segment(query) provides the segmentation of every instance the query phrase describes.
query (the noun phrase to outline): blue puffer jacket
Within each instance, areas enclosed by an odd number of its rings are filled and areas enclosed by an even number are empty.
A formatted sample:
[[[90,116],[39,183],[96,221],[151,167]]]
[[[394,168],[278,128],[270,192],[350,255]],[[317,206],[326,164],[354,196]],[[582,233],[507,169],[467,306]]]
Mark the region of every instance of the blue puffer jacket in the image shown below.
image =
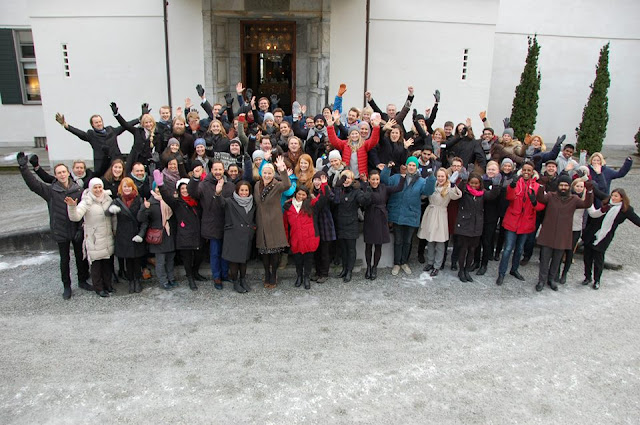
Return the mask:
[[[416,227],[420,227],[421,211],[421,195],[429,196],[434,193],[436,180],[433,175],[427,178],[417,177],[419,174],[408,185],[406,182],[402,191],[391,195],[387,206],[389,221],[395,224]],[[385,168],[381,173],[381,182],[390,187],[394,187],[398,185],[401,175],[397,174],[390,176],[390,168]]]

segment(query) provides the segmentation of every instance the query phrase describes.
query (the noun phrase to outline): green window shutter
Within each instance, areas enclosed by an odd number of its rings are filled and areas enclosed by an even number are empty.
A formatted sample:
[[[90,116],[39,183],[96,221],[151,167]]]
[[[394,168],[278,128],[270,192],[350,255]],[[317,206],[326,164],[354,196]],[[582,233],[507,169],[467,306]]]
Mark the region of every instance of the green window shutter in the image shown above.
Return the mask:
[[[2,99],[2,104],[23,104],[19,72],[18,70],[12,29],[0,29],[0,92]]]

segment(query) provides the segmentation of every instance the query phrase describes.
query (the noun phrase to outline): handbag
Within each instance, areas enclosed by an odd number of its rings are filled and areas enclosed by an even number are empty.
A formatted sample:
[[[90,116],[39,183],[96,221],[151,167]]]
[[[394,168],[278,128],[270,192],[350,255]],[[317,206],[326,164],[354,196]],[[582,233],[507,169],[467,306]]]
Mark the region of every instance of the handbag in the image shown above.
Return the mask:
[[[152,245],[158,245],[162,243],[163,235],[163,229],[148,228],[145,235],[145,242]]]

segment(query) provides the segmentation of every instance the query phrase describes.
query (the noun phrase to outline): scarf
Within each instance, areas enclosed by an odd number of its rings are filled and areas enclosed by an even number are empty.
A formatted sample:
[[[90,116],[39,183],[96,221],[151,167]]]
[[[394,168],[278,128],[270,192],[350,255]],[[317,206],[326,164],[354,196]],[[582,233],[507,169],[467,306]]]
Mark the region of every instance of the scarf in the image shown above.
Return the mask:
[[[70,172],[72,173],[70,173],[73,180],[77,184],[81,187],[84,187],[84,178],[86,178],[86,171],[82,176],[78,176],[73,173],[73,171]]]
[[[263,203],[270,192],[275,186],[275,177],[272,181],[261,190],[260,197],[260,198]],[[261,185],[263,185],[263,183],[261,180]]]
[[[593,244],[594,246],[596,245],[606,238],[611,229],[615,219],[620,211],[622,206],[622,202],[617,203],[610,203],[611,208],[607,212],[604,218],[600,229],[596,232],[595,237]]]
[[[297,201],[294,197],[292,200],[292,204],[295,209],[297,213],[299,213],[302,206],[303,201]]]
[[[96,131],[98,133],[102,134],[106,134],[106,129],[98,130],[94,129],[94,131]]]
[[[130,207],[137,195],[136,193],[132,191],[129,195],[122,194],[121,198],[127,207],[128,208]]]
[[[328,179],[332,181],[332,186],[335,186],[340,177],[340,173],[345,169],[342,167],[337,170],[332,167],[329,167],[327,171],[328,177],[330,178]]]
[[[412,174],[407,173],[406,176],[406,187],[410,186],[413,180],[417,178],[417,172]]]
[[[246,197],[241,197],[235,192],[234,191],[233,196],[234,200],[236,201],[238,205],[245,209],[245,213],[247,213],[248,214],[251,209],[253,205],[253,195],[250,195]]]
[[[480,190],[473,189],[468,183],[466,186],[468,192],[474,196],[479,197],[479,196],[483,196],[484,192],[482,189]]]
[[[175,185],[180,178],[180,173],[177,171],[171,171],[167,168],[162,169],[162,173],[164,180],[165,184]]]
[[[170,226],[168,222],[171,217],[172,217],[173,213],[172,209],[166,204],[162,198],[162,196],[154,191],[151,191],[151,195],[158,201],[159,201],[162,219],[162,226],[170,237]]]
[[[130,174],[130,177],[135,181],[139,182],[141,185],[144,184],[145,181],[147,177],[146,171],[144,175],[142,178],[139,178],[134,175],[135,174]]]
[[[181,196],[181,199],[191,207],[196,207],[198,204],[198,202],[190,196],[188,195],[186,196]]]

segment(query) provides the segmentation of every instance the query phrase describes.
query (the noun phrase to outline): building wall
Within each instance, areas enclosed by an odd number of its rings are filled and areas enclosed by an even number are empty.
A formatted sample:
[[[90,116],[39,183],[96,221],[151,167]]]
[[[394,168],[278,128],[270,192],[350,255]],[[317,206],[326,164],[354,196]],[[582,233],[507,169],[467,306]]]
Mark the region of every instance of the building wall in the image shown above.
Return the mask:
[[[582,119],[582,112],[590,93],[590,86],[593,82],[600,49],[610,40],[609,70],[611,75],[611,85],[609,91],[609,121],[604,145],[627,145],[634,148],[633,138],[639,127],[637,112],[640,108],[640,98],[634,95],[640,88],[640,56],[636,53],[640,47],[640,29],[637,25],[637,18],[640,14],[640,3],[633,0],[619,0],[605,3],[594,0],[559,2],[548,0],[533,2],[522,0],[501,1],[496,37],[489,107],[489,114],[497,130],[502,130],[502,118],[510,115],[515,88],[519,81],[527,52],[527,35],[537,33],[540,46],[539,67],[542,76],[536,130],[547,142],[553,142],[559,134],[567,134],[567,142],[576,143],[575,129]]]

